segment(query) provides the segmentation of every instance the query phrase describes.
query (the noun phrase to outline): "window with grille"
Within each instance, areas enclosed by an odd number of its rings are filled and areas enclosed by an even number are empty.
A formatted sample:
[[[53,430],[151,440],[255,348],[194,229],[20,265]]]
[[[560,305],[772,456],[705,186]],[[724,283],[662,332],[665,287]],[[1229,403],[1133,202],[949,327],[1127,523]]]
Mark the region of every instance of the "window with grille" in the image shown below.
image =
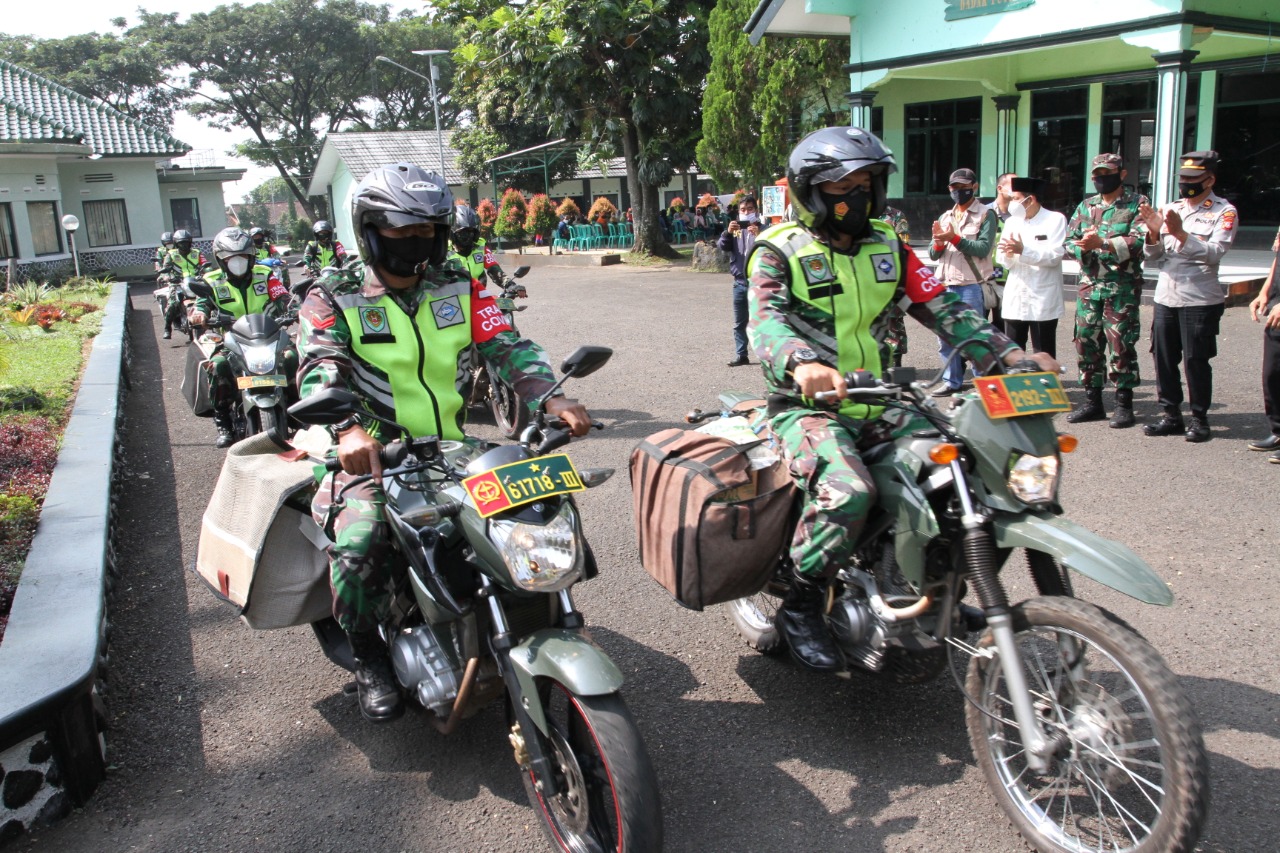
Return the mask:
[[[980,166],[981,98],[911,104],[905,106],[907,155],[904,186],[907,195],[933,194],[944,195],[948,192],[949,175],[955,170],[963,167],[977,171]]]
[[[17,247],[11,205],[7,203],[0,203],[0,259],[5,259],[17,257]]]
[[[35,255],[59,254],[63,252],[63,247],[56,203],[52,202],[28,202],[26,206]]]
[[[120,199],[83,201],[83,208],[85,219],[85,231],[89,246],[94,248],[99,247],[127,245],[131,243],[125,200]]]
[[[197,198],[192,198],[170,199],[171,214],[174,231],[184,229],[191,233],[193,237],[201,237],[202,233]]]

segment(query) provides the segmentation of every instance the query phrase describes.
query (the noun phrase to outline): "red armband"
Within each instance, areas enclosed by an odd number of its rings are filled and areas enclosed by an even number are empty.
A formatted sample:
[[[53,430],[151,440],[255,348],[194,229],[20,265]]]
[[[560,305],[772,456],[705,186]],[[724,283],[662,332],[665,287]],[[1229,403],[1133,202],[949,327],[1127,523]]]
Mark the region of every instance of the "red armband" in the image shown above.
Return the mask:
[[[491,249],[486,244],[483,254],[483,266],[486,269],[499,265]]]
[[[504,314],[498,307],[493,296],[483,295],[486,287],[479,281],[473,279],[471,285],[472,290],[471,303],[472,340],[477,343],[483,343],[492,339],[502,332],[512,330]]]
[[[273,275],[268,278],[267,285],[267,289],[268,295],[273,301],[288,295],[288,290],[278,278]]]
[[[907,258],[905,286],[906,292],[912,303],[920,303],[927,302],[941,295],[945,290],[945,286],[936,278],[931,270],[921,262],[914,252],[909,250],[905,253]]]

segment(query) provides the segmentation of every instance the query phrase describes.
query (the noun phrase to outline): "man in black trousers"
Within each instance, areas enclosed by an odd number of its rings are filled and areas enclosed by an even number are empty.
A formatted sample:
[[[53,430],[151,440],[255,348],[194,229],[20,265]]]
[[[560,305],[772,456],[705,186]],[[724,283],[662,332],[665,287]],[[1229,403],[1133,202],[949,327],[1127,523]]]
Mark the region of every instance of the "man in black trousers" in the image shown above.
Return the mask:
[[[1253,320],[1264,324],[1263,362],[1262,377],[1264,408],[1272,434],[1265,439],[1248,444],[1251,450],[1269,453],[1268,462],[1280,465],[1280,286],[1276,285],[1277,267],[1280,263],[1280,230],[1271,249],[1276,253],[1268,276],[1259,294],[1250,304],[1250,312]]]

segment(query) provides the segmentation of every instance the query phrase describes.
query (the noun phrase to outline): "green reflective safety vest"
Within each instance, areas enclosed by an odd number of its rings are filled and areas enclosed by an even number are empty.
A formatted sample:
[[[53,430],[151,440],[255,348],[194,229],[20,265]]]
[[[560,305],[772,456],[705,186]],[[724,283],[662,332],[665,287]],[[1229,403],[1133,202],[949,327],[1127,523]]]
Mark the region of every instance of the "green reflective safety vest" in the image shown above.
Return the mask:
[[[484,259],[485,251],[487,244],[485,240],[479,238],[469,254],[464,254],[456,251],[452,254],[461,262],[472,278],[483,282],[487,281]]]
[[[256,249],[256,260],[265,260],[273,257],[272,248],[269,244]]]
[[[183,277],[195,276],[198,272],[200,268],[200,252],[193,249],[192,254],[188,255],[183,255],[177,248],[169,251],[169,260],[172,265],[177,268],[180,273]]]
[[[444,439],[461,440],[464,400],[457,387],[460,353],[472,345],[471,281],[460,281],[425,290],[416,310],[409,315],[387,293],[374,298],[357,293],[334,296],[351,333],[351,348],[358,362],[353,377],[360,391],[395,413],[392,417],[415,437],[437,435]],[[377,371],[361,370],[360,361]]]
[[[249,285],[243,289],[230,283],[221,268],[205,275],[204,279],[213,289],[214,301],[221,310],[230,313],[238,318],[248,314],[265,313],[272,300],[269,294],[269,282],[272,272],[270,268],[262,265],[254,265],[252,272],[252,279]]]
[[[337,260],[337,248],[339,244],[335,241],[326,246],[322,245],[316,240],[308,243],[304,253],[309,260],[313,260],[320,269],[336,265]]]
[[[797,224],[769,230],[763,241],[788,261],[791,296],[830,316],[838,353],[837,369],[842,373],[865,369],[879,378],[882,371],[879,343],[871,331],[872,325],[889,305],[904,274],[899,241],[890,225],[875,219],[870,225],[884,238],[882,243],[863,243],[855,256],[832,251]],[[883,413],[885,407],[845,401],[839,410],[841,415],[858,420],[874,420]]]

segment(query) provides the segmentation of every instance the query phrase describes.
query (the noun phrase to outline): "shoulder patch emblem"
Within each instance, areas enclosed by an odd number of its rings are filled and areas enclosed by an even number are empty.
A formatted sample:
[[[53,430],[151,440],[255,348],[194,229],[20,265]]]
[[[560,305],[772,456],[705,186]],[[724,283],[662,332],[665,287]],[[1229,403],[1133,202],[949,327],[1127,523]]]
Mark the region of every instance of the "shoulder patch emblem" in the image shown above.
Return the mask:
[[[832,281],[834,277],[826,257],[822,255],[812,255],[801,259],[801,264],[807,285]]]
[[[231,288],[226,285],[220,284],[215,286],[215,294],[218,301],[228,301],[233,298]]]
[[[875,269],[875,278],[877,282],[896,282],[898,279],[898,269],[897,264],[891,254],[881,254],[872,262]]]
[[[457,296],[450,296],[431,303],[431,309],[438,329],[442,329],[465,323],[466,319]]]
[[[372,306],[370,307],[360,307],[359,312],[362,330],[365,334],[374,335],[381,334],[387,331],[388,323],[386,312],[380,307]]]
[[[254,282],[253,289],[256,295],[261,296],[266,295],[268,291],[267,282]]]
[[[1237,216],[1237,212],[1233,209],[1228,209],[1221,216],[1223,230],[1233,230]]]

